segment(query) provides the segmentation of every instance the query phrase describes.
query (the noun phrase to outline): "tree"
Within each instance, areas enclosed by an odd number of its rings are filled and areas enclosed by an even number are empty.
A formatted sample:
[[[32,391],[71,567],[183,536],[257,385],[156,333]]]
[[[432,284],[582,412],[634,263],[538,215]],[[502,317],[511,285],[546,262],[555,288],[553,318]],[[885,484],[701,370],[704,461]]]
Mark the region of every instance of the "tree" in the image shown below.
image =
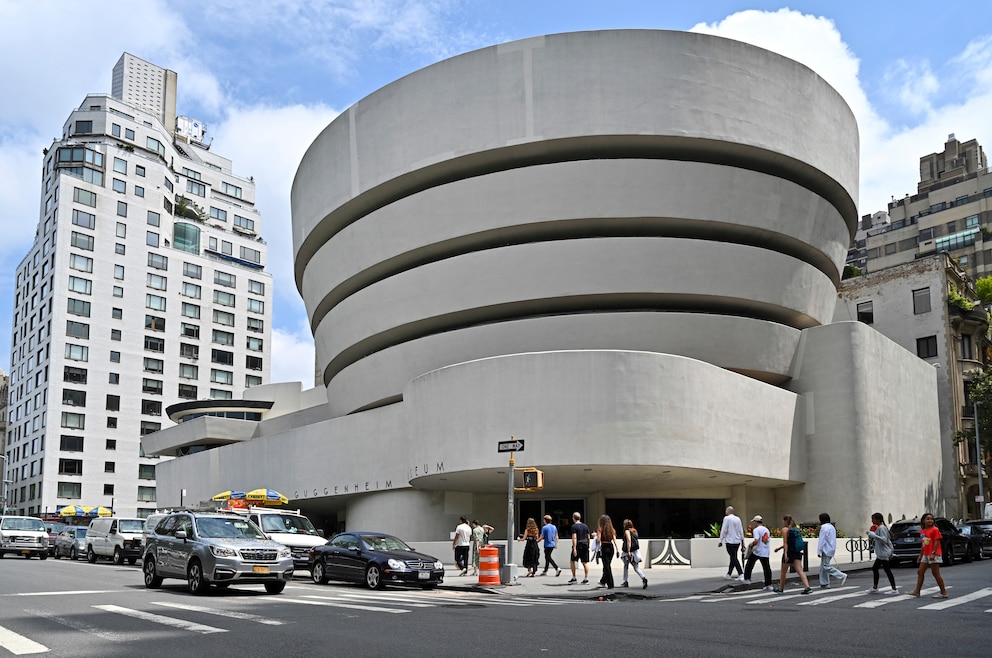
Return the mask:
[[[970,404],[977,402],[977,413],[976,424],[978,428],[982,455],[985,456],[992,452],[992,370],[986,370],[972,377],[968,391]],[[969,428],[958,431],[955,435],[955,444],[967,440],[973,444],[975,440],[975,428]]]
[[[975,283],[975,287],[978,297],[984,304],[988,304],[992,303],[992,276],[978,278]]]

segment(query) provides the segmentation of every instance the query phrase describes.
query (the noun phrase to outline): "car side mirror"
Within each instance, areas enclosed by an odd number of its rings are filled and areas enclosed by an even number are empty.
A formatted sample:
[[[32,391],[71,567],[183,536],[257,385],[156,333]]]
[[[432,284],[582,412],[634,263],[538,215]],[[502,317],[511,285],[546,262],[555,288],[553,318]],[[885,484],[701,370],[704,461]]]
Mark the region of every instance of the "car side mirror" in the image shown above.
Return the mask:
[[[355,546],[351,549],[357,554],[361,554],[362,550],[361,547]]]
[[[322,529],[317,529],[317,532],[318,536],[323,537],[325,537],[324,530]]]
[[[175,537],[180,540],[186,541],[187,537],[187,533],[184,531],[180,530],[175,533]]]

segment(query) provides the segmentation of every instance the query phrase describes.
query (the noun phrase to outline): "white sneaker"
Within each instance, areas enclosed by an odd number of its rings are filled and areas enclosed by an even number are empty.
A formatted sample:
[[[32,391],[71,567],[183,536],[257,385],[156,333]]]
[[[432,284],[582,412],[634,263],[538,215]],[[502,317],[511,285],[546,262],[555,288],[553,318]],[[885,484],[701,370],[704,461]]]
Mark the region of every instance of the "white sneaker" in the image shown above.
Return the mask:
[[[865,593],[872,594],[878,593],[880,591],[876,588],[870,588],[866,590],[865,589]]]
[[[840,581],[840,586],[844,586],[848,578],[848,574],[845,573],[841,576]]]
[[[885,595],[894,595],[899,594],[899,593],[898,589],[890,589],[882,592],[884,596]]]
[[[733,578],[730,573],[723,575],[723,579],[728,580],[734,579]]]
[[[741,582],[746,585],[750,585],[752,581],[744,579],[746,580],[742,580]]]
[[[773,591],[776,589],[772,586],[770,585],[763,588],[762,591]]]
[[[743,575],[744,574],[741,574],[735,579],[739,582],[745,583],[749,583],[749,581],[746,581]]]

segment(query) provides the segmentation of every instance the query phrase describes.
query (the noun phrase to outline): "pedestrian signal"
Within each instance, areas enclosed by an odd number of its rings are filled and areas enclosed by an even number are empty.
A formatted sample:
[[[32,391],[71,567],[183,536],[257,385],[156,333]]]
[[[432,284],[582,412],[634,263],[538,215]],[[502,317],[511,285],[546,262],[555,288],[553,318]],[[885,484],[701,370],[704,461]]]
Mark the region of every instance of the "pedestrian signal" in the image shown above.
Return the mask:
[[[544,484],[543,479],[544,475],[543,471],[536,469],[525,469],[523,472],[523,489],[532,490],[538,490],[543,489]]]

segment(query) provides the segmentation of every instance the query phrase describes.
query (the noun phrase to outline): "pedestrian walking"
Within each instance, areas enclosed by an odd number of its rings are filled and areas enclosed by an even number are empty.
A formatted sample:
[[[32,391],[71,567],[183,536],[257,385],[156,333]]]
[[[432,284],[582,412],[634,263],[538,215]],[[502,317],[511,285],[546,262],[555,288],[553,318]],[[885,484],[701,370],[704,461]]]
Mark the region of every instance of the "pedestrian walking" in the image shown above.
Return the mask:
[[[893,546],[890,533],[881,513],[874,513],[871,518],[872,526],[868,533],[869,538],[874,542],[875,559],[872,566],[873,580],[873,585],[871,589],[866,590],[866,593],[878,593],[878,589],[880,577],[879,568],[883,569],[892,588],[882,592],[887,595],[899,594],[889,563],[893,553]]]
[[[733,570],[737,571],[738,577],[744,574],[738,558],[738,553],[744,538],[743,528],[741,519],[734,514],[733,506],[727,506],[725,513],[725,517],[721,526],[718,547],[726,544],[726,549],[729,555],[728,573],[723,577],[727,579],[734,579]]]
[[[628,569],[632,566],[636,574],[642,578],[642,589],[647,587],[648,581],[642,570],[638,566],[641,561],[641,556],[639,550],[639,540],[636,528],[630,519],[624,519],[623,524],[624,532],[622,545],[623,579],[621,587],[628,587]]]
[[[570,560],[571,578],[569,583],[573,584],[577,582],[576,573],[577,569],[576,564],[581,561],[584,571],[584,578],[581,584],[588,584],[589,566],[588,567],[589,555],[589,549],[590,531],[588,526],[581,521],[581,516],[579,512],[574,512],[572,516],[571,533],[572,548]]]
[[[550,566],[555,568],[555,577],[560,576],[561,570],[553,558],[553,552],[557,545],[558,537],[558,532],[557,528],[552,522],[552,517],[546,514],[543,519],[544,524],[541,530],[541,535],[543,542],[545,564],[544,569],[541,575],[546,575]]]
[[[472,529],[471,539],[472,559],[473,572],[469,575],[478,576],[480,560],[480,549],[488,543],[488,535],[494,528],[486,524],[482,524],[477,519],[472,521],[471,525]]]
[[[781,534],[783,542],[781,546],[776,548],[774,552],[784,551],[781,569],[779,587],[772,590],[780,594],[784,591],[789,567],[793,568],[798,574],[803,584],[804,588],[800,594],[808,595],[812,591],[803,568],[802,560],[805,547],[805,542],[792,516],[784,514]]]
[[[599,519],[597,535],[599,540],[603,572],[602,585],[611,590],[614,589],[614,578],[612,572],[611,563],[613,558],[616,553],[616,546],[615,542],[617,534],[609,515],[603,514]]]
[[[469,551],[471,543],[472,530],[465,515],[459,518],[460,523],[456,527],[452,543],[452,547],[454,551],[456,567],[461,569],[460,576],[466,575],[468,571],[468,567]]]
[[[763,523],[763,516],[755,515],[751,522],[753,524],[752,539],[744,573],[740,578],[743,583],[750,584],[752,571],[756,562],[760,562],[763,570],[764,582],[764,590],[773,591],[772,580],[772,574],[770,564],[770,533]]]
[[[525,541],[525,546],[523,554],[523,565],[527,570],[526,577],[535,577],[540,561],[540,552],[538,542],[541,537],[541,533],[537,526],[536,521],[532,518],[528,518],[524,532],[519,538],[520,541]]]
[[[933,514],[925,513],[921,518],[921,536],[922,542],[921,553],[917,560],[919,564],[917,575],[917,583],[914,591],[909,594],[915,597],[920,597],[925,576],[925,572],[930,569],[936,581],[940,591],[932,598],[945,599],[949,597],[940,572],[940,564],[942,560],[942,536],[939,530],[935,525]]]
[[[835,526],[831,523],[829,514],[822,512],[819,516],[820,526],[818,540],[818,556],[821,560],[819,575],[819,583],[821,588],[830,588],[830,576],[839,579],[841,587],[845,584],[848,576],[831,564],[836,552],[836,543],[837,535]]]

